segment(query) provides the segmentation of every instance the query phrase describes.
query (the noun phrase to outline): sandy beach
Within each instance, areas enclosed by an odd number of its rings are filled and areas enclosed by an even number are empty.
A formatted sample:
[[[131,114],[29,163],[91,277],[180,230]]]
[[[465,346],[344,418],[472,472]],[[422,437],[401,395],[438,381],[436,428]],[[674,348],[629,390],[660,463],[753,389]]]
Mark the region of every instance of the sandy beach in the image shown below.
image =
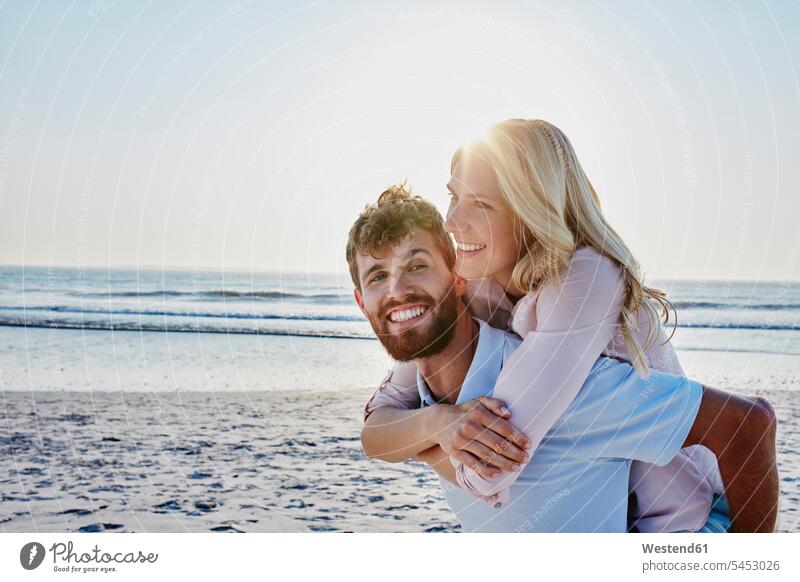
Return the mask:
[[[420,532],[457,531],[459,526],[443,500],[435,474],[425,466],[414,462],[390,464],[365,458],[358,439],[361,409],[370,389],[334,392],[211,393],[156,393],[4,392],[0,449],[3,461],[0,470],[0,526],[4,532],[198,532],[202,531],[241,532],[351,531]],[[798,519],[797,477],[800,473],[799,394],[784,391],[765,394],[775,403],[781,420],[779,438],[782,501],[780,531],[797,531]]]
[[[250,532],[341,531],[452,531],[458,525],[441,497],[434,473],[419,463],[389,464],[367,459],[361,451],[359,437],[360,412],[368,390],[342,392],[184,394],[34,393],[6,392],[3,396],[3,426],[0,441],[3,462],[0,471],[0,526],[4,532],[84,532],[88,531],[161,532],[235,531]]]

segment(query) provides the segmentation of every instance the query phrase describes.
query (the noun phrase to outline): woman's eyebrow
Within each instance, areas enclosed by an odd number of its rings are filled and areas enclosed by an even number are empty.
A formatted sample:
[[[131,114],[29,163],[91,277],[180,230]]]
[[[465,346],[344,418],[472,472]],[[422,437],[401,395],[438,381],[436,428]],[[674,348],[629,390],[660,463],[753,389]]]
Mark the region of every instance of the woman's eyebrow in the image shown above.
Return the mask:
[[[470,191],[467,191],[463,194],[467,195],[480,199],[482,200],[480,201],[486,201],[486,199],[483,199],[481,195],[477,193],[474,193]],[[457,192],[450,185],[450,183],[446,183],[446,188],[452,193],[456,194]]]
[[[478,193],[470,193],[465,194],[469,197],[476,201],[489,206],[494,203],[492,199],[484,196]]]

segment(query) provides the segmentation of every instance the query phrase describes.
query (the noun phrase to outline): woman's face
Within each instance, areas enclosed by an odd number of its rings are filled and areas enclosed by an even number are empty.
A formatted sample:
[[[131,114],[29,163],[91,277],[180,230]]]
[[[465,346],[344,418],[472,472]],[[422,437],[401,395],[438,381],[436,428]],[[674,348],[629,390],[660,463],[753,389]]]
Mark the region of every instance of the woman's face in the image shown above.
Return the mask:
[[[451,197],[445,228],[453,234],[457,245],[456,270],[463,278],[472,279],[490,276],[508,289],[512,272],[520,254],[519,226],[515,227],[514,214],[502,195],[493,170],[478,154],[465,151],[458,163],[447,186]]]

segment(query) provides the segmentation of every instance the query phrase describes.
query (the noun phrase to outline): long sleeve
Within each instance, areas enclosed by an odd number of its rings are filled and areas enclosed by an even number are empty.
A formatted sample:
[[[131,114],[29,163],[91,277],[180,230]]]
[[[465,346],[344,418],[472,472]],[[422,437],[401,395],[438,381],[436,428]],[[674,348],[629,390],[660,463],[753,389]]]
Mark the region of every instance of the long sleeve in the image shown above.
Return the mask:
[[[403,409],[415,409],[420,407],[420,399],[417,384],[417,366],[412,362],[396,362],[393,367],[387,374],[381,384],[365,406],[364,417],[365,422],[374,410],[382,406],[390,406]]]
[[[531,442],[533,454],[545,435],[575,398],[585,381],[594,363],[611,341],[619,327],[620,311],[625,290],[620,269],[612,261],[587,247],[577,250],[560,285],[548,284],[542,288],[537,297],[531,296],[522,299],[516,308],[512,325],[524,341],[505,363],[494,388],[493,397],[504,400],[511,411],[511,422],[526,433]],[[476,496],[483,497],[502,492],[514,482],[522,471],[504,472],[500,478],[488,479],[453,459],[459,484]]]

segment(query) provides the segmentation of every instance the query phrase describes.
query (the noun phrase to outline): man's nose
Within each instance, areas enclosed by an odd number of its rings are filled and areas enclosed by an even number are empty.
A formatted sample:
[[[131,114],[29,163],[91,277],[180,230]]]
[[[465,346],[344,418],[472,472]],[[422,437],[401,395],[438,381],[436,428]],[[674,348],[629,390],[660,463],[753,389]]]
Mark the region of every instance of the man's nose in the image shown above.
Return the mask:
[[[406,296],[412,293],[412,290],[404,271],[400,273],[392,276],[390,278],[388,290],[388,297],[396,301],[401,301]]]

